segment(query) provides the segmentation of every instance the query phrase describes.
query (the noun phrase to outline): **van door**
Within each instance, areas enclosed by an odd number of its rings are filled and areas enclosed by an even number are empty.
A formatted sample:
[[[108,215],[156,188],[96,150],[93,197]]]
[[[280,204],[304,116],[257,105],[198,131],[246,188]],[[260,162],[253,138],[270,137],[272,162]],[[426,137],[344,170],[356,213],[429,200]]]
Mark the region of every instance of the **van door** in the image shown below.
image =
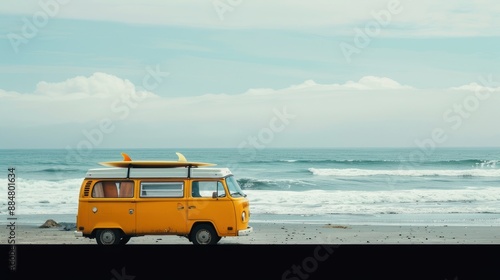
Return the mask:
[[[96,182],[92,190],[92,199],[89,199],[88,211],[89,223],[90,228],[121,228],[125,234],[130,235],[135,234],[135,209],[134,190],[135,186],[133,181],[127,181],[108,180]]]
[[[208,221],[212,223],[220,236],[231,236],[236,235],[236,220],[233,203],[227,194],[222,181],[208,180],[197,180],[193,179],[191,183],[191,195],[188,201],[188,206],[187,215],[190,228],[195,222],[202,221]]]
[[[137,202],[137,212],[136,231],[138,235],[183,235],[187,234],[186,229],[186,211],[187,207],[185,199],[185,184],[184,180],[170,180],[166,181],[150,180],[143,180],[140,184],[139,198]]]

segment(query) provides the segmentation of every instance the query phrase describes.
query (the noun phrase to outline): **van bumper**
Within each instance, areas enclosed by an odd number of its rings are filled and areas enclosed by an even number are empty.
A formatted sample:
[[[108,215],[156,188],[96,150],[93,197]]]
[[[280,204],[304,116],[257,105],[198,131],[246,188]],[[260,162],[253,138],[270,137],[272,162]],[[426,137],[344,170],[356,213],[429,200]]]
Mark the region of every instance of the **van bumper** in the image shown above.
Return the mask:
[[[76,237],[83,237],[83,232],[79,231],[74,231],[75,238]]]
[[[253,232],[253,227],[249,226],[247,228],[243,230],[239,230],[238,232],[238,236],[246,236]]]

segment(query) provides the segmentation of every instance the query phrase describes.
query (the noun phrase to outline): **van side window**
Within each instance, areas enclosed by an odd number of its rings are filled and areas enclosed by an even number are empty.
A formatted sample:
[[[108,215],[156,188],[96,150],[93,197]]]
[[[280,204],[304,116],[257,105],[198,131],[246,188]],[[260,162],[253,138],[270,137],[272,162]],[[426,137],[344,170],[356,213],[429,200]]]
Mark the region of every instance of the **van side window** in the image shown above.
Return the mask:
[[[218,197],[222,197],[225,196],[225,191],[223,186],[221,182],[217,181],[193,181],[192,184],[192,197],[205,197],[212,198],[213,193],[216,192]]]
[[[130,181],[102,181],[95,184],[92,193],[92,197],[97,198],[130,198],[134,196],[134,183]]]
[[[183,197],[184,190],[184,186],[183,182],[141,182],[141,186],[140,195],[142,197]]]

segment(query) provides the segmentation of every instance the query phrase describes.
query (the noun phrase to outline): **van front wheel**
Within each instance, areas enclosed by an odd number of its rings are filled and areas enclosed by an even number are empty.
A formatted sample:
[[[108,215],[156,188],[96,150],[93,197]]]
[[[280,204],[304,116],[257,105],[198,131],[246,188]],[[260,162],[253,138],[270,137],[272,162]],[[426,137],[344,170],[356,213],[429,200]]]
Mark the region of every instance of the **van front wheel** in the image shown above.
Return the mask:
[[[103,230],[98,230],[96,234],[96,238],[97,244],[102,245],[112,245],[119,244],[121,239],[121,237],[119,231],[115,229],[101,229]]]
[[[193,244],[198,245],[212,245],[217,244],[217,243],[220,239],[213,227],[213,226],[206,224],[200,224],[194,227],[191,238]]]

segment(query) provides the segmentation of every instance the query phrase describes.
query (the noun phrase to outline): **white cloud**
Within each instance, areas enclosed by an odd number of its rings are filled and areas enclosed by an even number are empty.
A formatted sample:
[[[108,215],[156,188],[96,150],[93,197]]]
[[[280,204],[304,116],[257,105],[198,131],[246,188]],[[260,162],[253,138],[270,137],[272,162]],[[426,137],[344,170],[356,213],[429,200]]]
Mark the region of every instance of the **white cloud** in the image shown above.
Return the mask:
[[[11,91],[7,91],[0,89],[0,97],[8,98],[12,98],[15,97],[13,98],[20,96],[20,94],[16,92]]]
[[[399,83],[389,78],[385,77],[366,76],[362,78],[361,78],[358,83],[348,83],[353,85],[357,88],[364,89],[411,89],[412,87],[404,85],[402,85]]]
[[[495,87],[487,86],[483,84],[479,84],[475,82],[470,83],[465,85],[449,88],[452,90],[467,91],[480,92],[478,91],[489,92],[493,92],[500,91],[500,85],[499,87]]]
[[[42,81],[37,84],[34,93],[26,93],[8,92],[0,89],[0,96],[2,100],[0,107],[5,118],[9,115],[16,115],[15,122],[19,125],[44,125],[66,123],[83,123],[99,119],[107,118],[116,119],[121,117],[140,102],[144,100],[157,98],[156,94],[135,87],[130,81],[109,74],[97,72],[88,77],[79,76],[60,82],[53,83]],[[24,113],[19,114],[20,110]]]
[[[25,142],[51,138],[59,126],[64,127],[59,136],[78,140],[88,136],[84,133],[79,136],[79,131],[96,132],[102,123],[113,128],[106,135],[107,145],[132,146],[138,143],[149,146],[167,144],[171,146],[195,145],[236,147],[242,140],[268,130],[270,126],[279,128],[272,145],[286,145],[333,146],[355,144],[371,146],[386,145],[412,145],[415,138],[429,137],[435,128],[442,128],[458,137],[477,135],[494,140],[496,136],[490,135],[496,126],[495,120],[499,118],[498,99],[490,98],[486,103],[485,96],[471,104],[470,93],[447,89],[437,90],[416,89],[399,83],[387,77],[364,76],[356,82],[352,81],[336,84],[319,84],[311,80],[281,89],[252,89],[240,94],[211,94],[178,98],[162,97],[148,92],[140,93],[130,81],[104,73],[96,73],[88,77],[76,77],[57,83],[39,82],[34,93],[16,93],[0,90],[0,118],[12,120],[2,126],[10,126],[23,132]],[[276,121],[277,111],[284,115],[290,115],[286,128]],[[456,111],[459,107],[468,111],[466,120],[461,113]],[[45,126],[50,136],[42,135]],[[469,84],[469,88],[478,84]]]
[[[386,77],[369,76],[365,76],[356,82],[354,81],[348,81],[342,84],[319,84],[312,80],[307,80],[301,84],[293,85],[287,88],[277,90],[271,89],[252,89],[246,92],[246,94],[253,95],[258,95],[275,94],[306,90],[311,91],[331,91],[370,90],[404,90],[415,89],[412,87],[407,85],[403,85],[398,82]]]
[[[107,98],[118,97],[122,95],[129,95],[136,94],[136,89],[133,83],[128,80],[121,79],[115,76],[99,72],[97,72],[89,77],[80,76],[72,78],[62,82],[56,83],[51,83],[43,81],[37,84],[35,94],[53,98],[66,98],[79,99],[88,97]],[[150,96],[154,96],[154,93],[144,92],[140,93]]]

